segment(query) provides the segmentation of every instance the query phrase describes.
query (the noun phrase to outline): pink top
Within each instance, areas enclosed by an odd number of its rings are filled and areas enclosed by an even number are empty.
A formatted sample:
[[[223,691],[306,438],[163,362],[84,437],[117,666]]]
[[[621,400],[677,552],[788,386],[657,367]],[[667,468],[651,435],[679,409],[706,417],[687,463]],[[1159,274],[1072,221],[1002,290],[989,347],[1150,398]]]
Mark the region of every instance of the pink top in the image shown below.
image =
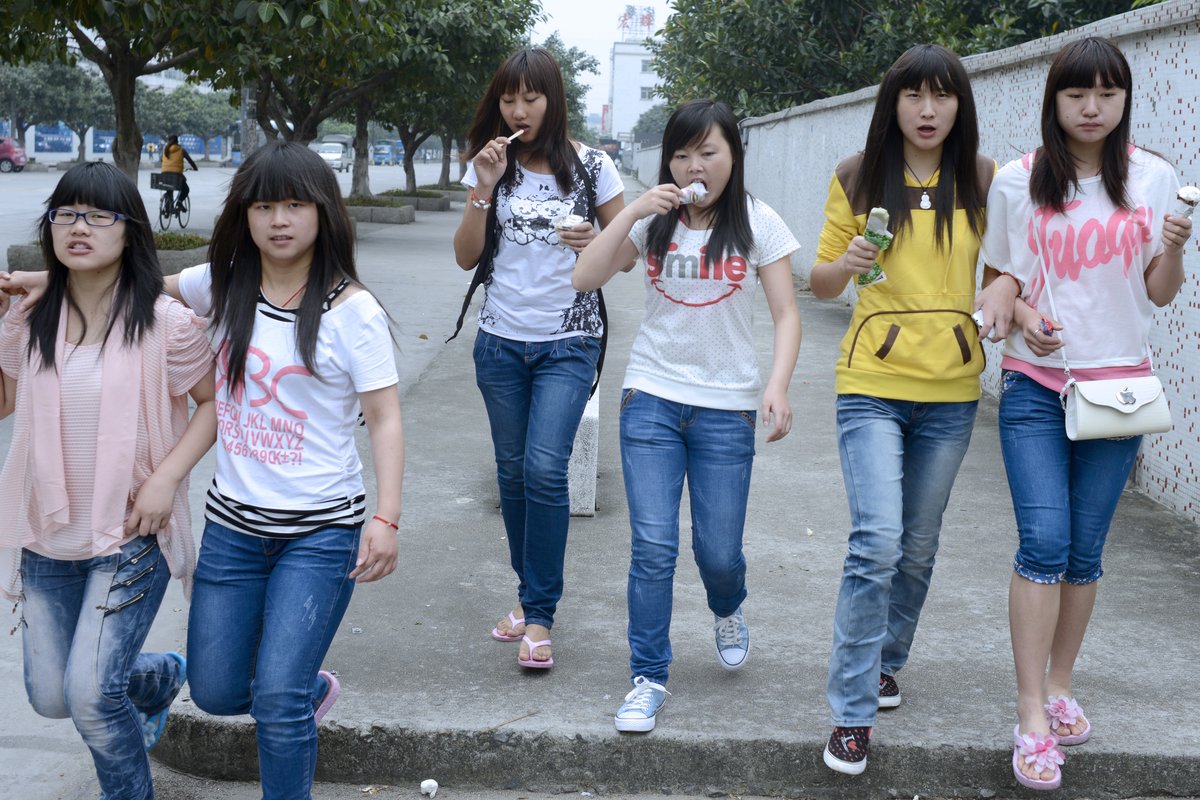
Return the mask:
[[[155,303],[156,324],[146,332],[139,347],[126,348],[115,334],[98,356],[101,371],[99,402],[90,406],[96,416],[94,458],[87,537],[77,547],[59,537],[74,538],[80,521],[71,519],[79,503],[72,503],[68,488],[78,481],[76,453],[67,443],[78,425],[61,423],[70,401],[64,402],[61,365],[65,363],[65,328],[60,324],[56,357],[59,370],[42,369],[25,358],[30,334],[21,302],[15,303],[0,327],[0,370],[16,379],[15,423],[12,444],[0,478],[0,566],[0,593],[12,600],[20,599],[20,549],[29,547],[43,553],[63,553],[65,546],[75,548],[76,560],[109,554],[126,539],[123,526],[132,498],[181,437],[188,421],[187,392],[212,368],[212,356],[203,321],[165,294]],[[176,494],[172,516],[158,540],[172,575],[183,580],[185,595],[189,594],[195,557],[185,479]]]

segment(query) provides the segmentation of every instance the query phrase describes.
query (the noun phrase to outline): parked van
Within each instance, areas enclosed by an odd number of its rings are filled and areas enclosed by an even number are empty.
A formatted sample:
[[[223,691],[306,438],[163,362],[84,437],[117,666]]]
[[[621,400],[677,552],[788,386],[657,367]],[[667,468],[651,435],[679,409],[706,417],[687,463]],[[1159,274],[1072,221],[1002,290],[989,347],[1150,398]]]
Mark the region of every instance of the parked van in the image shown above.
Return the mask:
[[[351,160],[346,149],[342,144],[334,142],[324,142],[319,145],[317,151],[318,155],[328,163],[333,170],[340,171],[345,171],[350,168]]]
[[[16,144],[11,137],[0,137],[0,173],[19,172],[23,169],[28,160],[25,149]]]

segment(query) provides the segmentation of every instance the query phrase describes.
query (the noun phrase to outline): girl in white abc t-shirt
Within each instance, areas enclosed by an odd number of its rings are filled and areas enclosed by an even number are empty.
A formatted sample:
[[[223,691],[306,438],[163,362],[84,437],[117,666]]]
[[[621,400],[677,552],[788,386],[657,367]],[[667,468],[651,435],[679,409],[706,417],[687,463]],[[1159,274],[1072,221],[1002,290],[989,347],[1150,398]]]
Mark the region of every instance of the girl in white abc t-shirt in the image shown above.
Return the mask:
[[[1183,281],[1182,250],[1190,234],[1191,220],[1173,214],[1178,182],[1170,163],[1130,144],[1131,72],[1122,52],[1106,40],[1088,37],[1063,47],[1050,66],[1042,111],[1043,146],[1002,168],[991,185],[983,250],[989,292],[1006,291],[1016,296],[1004,353],[999,422],[1001,444],[1020,537],[1008,594],[1018,697],[1012,768],[1018,782],[1033,789],[1052,789],[1061,785],[1063,757],[1057,746],[1083,744],[1093,728],[1074,698],[1072,674],[1096,596],[1106,535],[1142,437],[1069,441],[1059,394],[1067,381],[1062,353],[1068,354],[1072,377],[1081,380],[1149,375],[1148,336],[1154,310],[1173,301]],[[1057,315],[1051,311],[1047,279]]]
[[[264,798],[309,797],[316,763],[317,725],[341,691],[336,677],[319,669],[356,585],[388,576],[396,565],[403,465],[403,436],[392,340],[386,313],[356,278],[352,228],[333,173],[314,151],[295,143],[274,142],[255,151],[237,171],[213,236],[209,264],[191,268],[167,282],[167,290],[210,319],[218,365],[218,453],[216,473],[209,492],[189,621],[188,648],[191,695],[200,709],[219,715],[251,714],[255,721]],[[378,489],[375,512],[368,510],[353,432],[360,408],[369,433]]]
[[[620,414],[621,453],[632,531],[632,555],[628,584],[632,689],[613,718],[618,731],[650,732],[665,698],[671,651],[669,638],[673,580],[679,540],[679,507],[685,475],[691,496],[693,548],[715,622],[716,656],[724,669],[740,669],[749,655],[749,633],[741,606],[747,594],[742,539],[755,443],[756,409],[760,409],[772,443],[789,434],[793,416],[786,394],[800,346],[800,320],[794,298],[789,257],[799,245],[777,213],[744,191],[743,151],[735,117],[726,105],[700,99],[678,107],[668,122],[663,141],[660,183],[629,204],[581,254],[573,276],[576,290],[596,289],[640,255],[645,259],[646,310],[626,371]],[[761,282],[774,323],[774,350],[770,379],[762,389],[751,328],[756,287]]]

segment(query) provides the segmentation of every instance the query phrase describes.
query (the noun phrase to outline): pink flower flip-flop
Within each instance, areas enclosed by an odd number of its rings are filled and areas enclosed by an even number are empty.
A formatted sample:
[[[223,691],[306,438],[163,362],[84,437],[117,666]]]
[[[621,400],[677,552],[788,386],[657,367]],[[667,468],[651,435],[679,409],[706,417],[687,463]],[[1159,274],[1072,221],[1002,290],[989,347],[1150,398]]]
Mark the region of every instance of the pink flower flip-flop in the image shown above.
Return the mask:
[[[1061,786],[1062,779],[1061,766],[1065,760],[1062,754],[1057,748],[1057,736],[1033,732],[1021,735],[1018,724],[1013,728],[1014,745],[1012,767],[1014,776],[1021,785],[1034,790],[1054,790]],[[1020,766],[1021,762],[1033,765],[1036,771],[1043,772],[1048,769],[1053,772],[1054,777],[1049,780],[1031,778],[1021,771]]]
[[[529,659],[522,659],[518,653],[517,663],[522,667],[534,669],[548,669],[554,666],[554,662],[553,657],[543,661],[533,659],[533,651],[538,647],[551,645],[551,641],[549,638],[544,640],[535,642],[527,636],[523,636],[522,639],[527,645],[529,649]]]
[[[523,638],[523,634],[506,634],[500,631],[498,627],[494,627],[491,632],[492,638],[498,641],[505,642],[515,642],[519,641]],[[510,610],[507,616],[510,622],[510,631],[519,625],[523,625],[525,621],[524,617],[517,619]]]
[[[1084,730],[1077,734],[1063,735],[1055,734],[1059,744],[1063,746],[1069,746],[1082,744],[1088,740],[1092,731],[1092,726],[1073,696],[1069,698],[1064,695],[1048,698],[1049,702],[1044,707],[1051,729],[1056,732],[1060,727],[1073,725],[1082,720],[1085,725]]]

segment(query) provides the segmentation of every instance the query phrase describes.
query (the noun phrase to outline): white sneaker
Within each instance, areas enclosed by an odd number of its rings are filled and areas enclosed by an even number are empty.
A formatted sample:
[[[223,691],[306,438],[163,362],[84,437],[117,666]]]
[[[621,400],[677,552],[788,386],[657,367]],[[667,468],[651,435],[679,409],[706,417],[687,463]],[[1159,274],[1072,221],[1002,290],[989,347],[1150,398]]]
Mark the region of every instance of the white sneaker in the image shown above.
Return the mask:
[[[651,681],[642,676],[637,676],[634,680],[634,687],[625,697],[624,702],[615,715],[614,720],[616,730],[627,732],[648,732],[654,729],[656,722],[656,715],[665,703],[666,697],[669,693],[662,685]]]
[[[725,617],[715,617],[715,639],[718,657],[721,664],[727,670],[737,670],[747,662],[750,643],[748,628],[740,606],[732,615]]]

